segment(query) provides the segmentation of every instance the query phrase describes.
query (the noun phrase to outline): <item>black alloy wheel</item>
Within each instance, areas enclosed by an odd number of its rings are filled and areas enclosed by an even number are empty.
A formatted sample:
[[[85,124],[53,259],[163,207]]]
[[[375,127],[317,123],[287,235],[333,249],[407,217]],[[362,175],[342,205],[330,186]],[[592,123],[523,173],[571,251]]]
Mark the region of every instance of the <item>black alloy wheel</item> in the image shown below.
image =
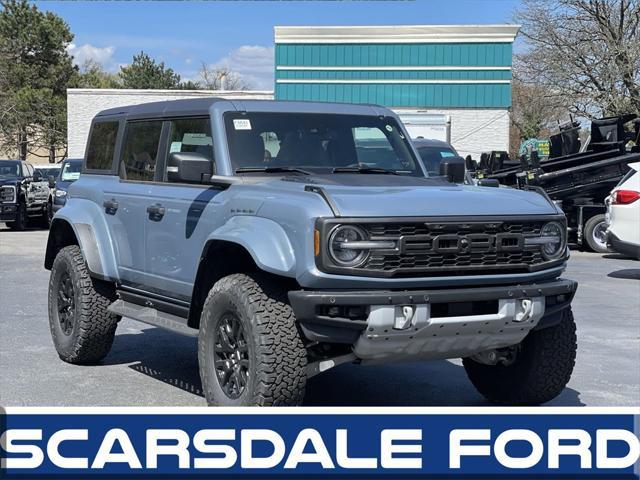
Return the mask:
[[[59,283],[57,308],[58,316],[62,332],[67,336],[68,336],[72,333],[75,319],[75,302],[73,282],[69,273],[64,271]]]
[[[249,350],[241,321],[234,313],[228,312],[219,318],[214,333],[214,360],[216,375],[221,389],[230,399],[237,399],[243,394],[248,384],[249,370]]]

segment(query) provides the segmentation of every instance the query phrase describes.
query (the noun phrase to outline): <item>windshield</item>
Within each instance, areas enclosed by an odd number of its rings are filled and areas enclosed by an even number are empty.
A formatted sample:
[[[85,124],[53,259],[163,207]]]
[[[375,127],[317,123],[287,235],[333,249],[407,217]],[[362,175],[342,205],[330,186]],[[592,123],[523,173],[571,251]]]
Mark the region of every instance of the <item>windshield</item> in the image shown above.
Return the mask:
[[[297,169],[302,173],[393,173],[418,176],[425,176],[413,156],[407,140],[394,119],[371,116],[330,114],[278,113],[234,113],[225,113],[225,123],[233,171],[264,171],[278,172],[289,169]]]
[[[35,167],[35,171],[39,172],[41,175],[45,180],[50,176],[57,177],[60,170],[60,168],[52,167]]]
[[[431,146],[425,147],[418,147],[418,151],[422,160],[424,166],[428,173],[435,176],[439,175],[440,165],[444,158],[456,156],[456,152],[447,147]]]
[[[82,161],[70,161],[65,163],[62,169],[61,178],[60,176],[61,181],[66,182],[72,182],[78,179],[80,175],[82,165]]]
[[[0,178],[20,177],[20,162],[16,161],[0,160]]]

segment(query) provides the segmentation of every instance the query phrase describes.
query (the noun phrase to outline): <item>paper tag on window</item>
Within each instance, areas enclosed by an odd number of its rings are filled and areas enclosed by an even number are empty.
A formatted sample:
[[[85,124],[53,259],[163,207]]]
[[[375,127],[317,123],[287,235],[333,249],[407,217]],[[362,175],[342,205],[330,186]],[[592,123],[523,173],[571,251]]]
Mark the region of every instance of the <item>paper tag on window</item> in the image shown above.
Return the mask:
[[[237,130],[251,130],[251,124],[249,119],[235,119],[233,120],[234,128]]]

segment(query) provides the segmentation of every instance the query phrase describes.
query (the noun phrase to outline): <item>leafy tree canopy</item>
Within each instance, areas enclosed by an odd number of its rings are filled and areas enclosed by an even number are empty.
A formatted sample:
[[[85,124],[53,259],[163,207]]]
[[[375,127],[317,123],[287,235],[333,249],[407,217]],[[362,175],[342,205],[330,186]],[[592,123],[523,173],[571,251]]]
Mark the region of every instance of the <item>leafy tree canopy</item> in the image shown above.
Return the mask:
[[[25,0],[7,0],[0,3],[0,148],[11,155],[25,159],[28,152],[34,153],[44,148],[49,150],[49,161],[55,161],[56,150],[66,145],[66,88],[76,81],[77,71],[66,49],[74,37],[64,20],[51,12],[43,12]]]
[[[122,88],[138,89],[175,89],[180,87],[180,75],[176,73],[172,69],[165,66],[164,62],[158,63],[147,54],[141,50],[140,54],[134,55],[131,65],[121,67],[119,74],[120,82]]]

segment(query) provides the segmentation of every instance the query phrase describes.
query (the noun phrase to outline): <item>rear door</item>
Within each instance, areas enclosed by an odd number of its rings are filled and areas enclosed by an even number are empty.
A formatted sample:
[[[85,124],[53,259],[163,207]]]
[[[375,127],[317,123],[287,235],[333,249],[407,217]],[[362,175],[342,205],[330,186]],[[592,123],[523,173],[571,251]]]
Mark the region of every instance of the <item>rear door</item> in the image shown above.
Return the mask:
[[[120,278],[123,284],[134,288],[145,283],[145,229],[146,207],[151,186],[155,176],[155,166],[158,153],[163,121],[154,119],[130,121],[126,123],[120,156],[117,163],[118,181],[109,182],[103,191],[102,205],[116,253]]]

